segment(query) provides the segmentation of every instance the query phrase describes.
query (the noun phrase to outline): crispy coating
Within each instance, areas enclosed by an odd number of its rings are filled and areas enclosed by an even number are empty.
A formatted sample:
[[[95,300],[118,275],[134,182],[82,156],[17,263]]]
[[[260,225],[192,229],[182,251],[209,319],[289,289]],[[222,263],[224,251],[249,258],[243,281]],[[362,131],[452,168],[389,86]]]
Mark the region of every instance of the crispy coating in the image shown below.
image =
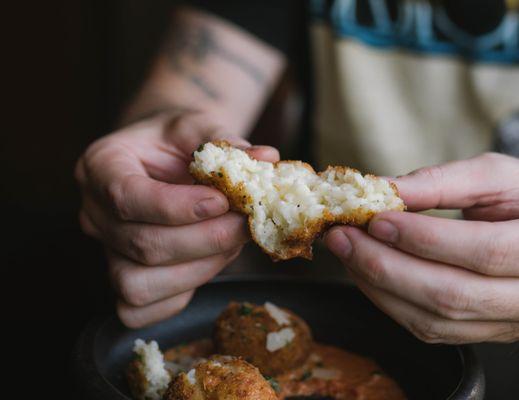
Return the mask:
[[[238,358],[218,355],[212,357],[207,361],[200,364],[192,371],[187,374],[182,372],[172,380],[163,398],[165,400],[277,400],[277,395],[269,383],[261,374],[257,368]]]
[[[189,171],[197,183],[213,186],[222,192],[228,199],[232,209],[248,216],[248,224],[252,239],[271,257],[273,261],[286,260],[297,257],[312,260],[312,245],[315,239],[322,235],[327,229],[336,224],[346,224],[361,226],[369,222],[376,212],[359,207],[351,211],[334,216],[329,210],[325,209],[320,218],[307,218],[302,226],[285,235],[279,248],[269,249],[263,244],[253,228],[254,220],[254,203],[253,198],[242,182],[234,185],[225,170],[213,171],[206,173],[192,163]],[[280,161],[274,164],[274,168],[284,164],[295,164],[299,167],[305,168],[318,176],[323,177],[333,172],[340,173],[359,173],[354,169],[342,166],[329,166],[325,171],[317,173],[310,165],[301,161]],[[215,141],[211,144],[224,149],[232,147],[227,141]],[[387,209],[402,211],[406,209],[404,203],[400,202],[399,204]],[[400,198],[395,184],[390,182],[389,184],[394,196]],[[379,179],[369,174],[364,177]],[[203,149],[202,145],[199,150]]]
[[[213,337],[217,352],[241,357],[260,369],[263,374],[269,376],[274,376],[287,371],[305,362],[309,355],[312,343],[312,335],[309,327],[302,319],[287,309],[282,309],[289,318],[289,325],[285,326],[280,326],[263,306],[246,303],[231,302],[218,318],[215,324]],[[294,339],[284,347],[273,352],[267,350],[266,344],[268,333],[277,332],[286,327],[290,327],[295,333]]]
[[[148,383],[140,365],[141,363],[139,359],[135,359],[130,362],[126,371],[126,375],[130,390],[134,398],[139,399],[143,399]]]

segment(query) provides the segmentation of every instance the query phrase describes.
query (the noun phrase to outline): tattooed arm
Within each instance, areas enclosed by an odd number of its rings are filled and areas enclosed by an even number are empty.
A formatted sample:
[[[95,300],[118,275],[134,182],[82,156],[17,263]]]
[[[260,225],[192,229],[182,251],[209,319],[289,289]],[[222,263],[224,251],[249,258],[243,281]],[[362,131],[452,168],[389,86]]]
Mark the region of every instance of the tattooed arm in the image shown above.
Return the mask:
[[[216,17],[191,9],[184,8],[174,12],[172,26],[144,85],[125,113],[122,122],[136,120],[157,110],[178,109],[192,109],[202,111],[226,130],[243,136],[247,134],[280,76],[285,64],[284,58],[281,53],[240,29]]]
[[[139,327],[171,316],[186,306],[196,288],[210,279],[235,258],[248,238],[244,217],[231,212],[226,198],[215,189],[201,185],[193,185],[187,169],[191,154],[201,142],[222,135],[235,134],[234,143],[245,147],[249,144],[240,137],[246,135],[282,70],[284,62],[280,54],[251,36],[215,18],[187,9],[175,14],[171,30],[146,82],[124,115],[123,128],[92,143],[77,163],[76,178],[81,188],[83,203],[80,213],[80,220],[83,231],[99,240],[107,247],[109,274],[118,295],[117,311],[121,320],[130,327]],[[247,150],[256,158],[274,161],[280,158],[273,148],[255,147]]]

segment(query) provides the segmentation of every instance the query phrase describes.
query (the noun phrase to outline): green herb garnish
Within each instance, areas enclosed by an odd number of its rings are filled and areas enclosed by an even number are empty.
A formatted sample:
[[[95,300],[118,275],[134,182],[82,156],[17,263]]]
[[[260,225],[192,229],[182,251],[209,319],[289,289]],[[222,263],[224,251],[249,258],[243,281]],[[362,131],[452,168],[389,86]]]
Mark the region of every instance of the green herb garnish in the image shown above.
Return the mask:
[[[300,381],[304,381],[310,378],[312,375],[311,371],[308,371],[304,372],[300,379]]]
[[[240,315],[247,316],[245,315],[250,315],[252,312],[252,307],[248,306],[244,304],[242,304],[239,311]]]
[[[269,383],[275,392],[278,393],[280,392],[280,388],[279,384],[275,378],[268,376],[264,376],[265,378]]]

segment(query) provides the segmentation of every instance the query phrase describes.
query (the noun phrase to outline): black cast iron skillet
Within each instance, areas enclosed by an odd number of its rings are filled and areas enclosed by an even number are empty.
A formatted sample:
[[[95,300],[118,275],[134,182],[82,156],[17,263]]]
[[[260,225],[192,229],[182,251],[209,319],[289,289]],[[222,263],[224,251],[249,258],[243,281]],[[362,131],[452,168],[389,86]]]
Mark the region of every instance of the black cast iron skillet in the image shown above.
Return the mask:
[[[268,300],[292,310],[302,316],[309,324],[317,341],[335,345],[374,359],[400,384],[409,399],[430,400],[481,400],[484,396],[484,377],[482,368],[471,348],[466,346],[427,345],[419,341],[378,310],[355,288],[339,283],[284,280],[251,280],[214,282],[199,289],[187,309],[177,316],[148,328],[137,330],[128,330],[114,317],[92,321],[80,337],[74,356],[75,367],[81,391],[86,399],[105,400],[124,400],[130,399],[124,377],[124,369],[131,357],[133,343],[136,338],[156,339],[162,350],[179,343],[210,336],[213,322],[229,301],[234,300],[262,303]]]

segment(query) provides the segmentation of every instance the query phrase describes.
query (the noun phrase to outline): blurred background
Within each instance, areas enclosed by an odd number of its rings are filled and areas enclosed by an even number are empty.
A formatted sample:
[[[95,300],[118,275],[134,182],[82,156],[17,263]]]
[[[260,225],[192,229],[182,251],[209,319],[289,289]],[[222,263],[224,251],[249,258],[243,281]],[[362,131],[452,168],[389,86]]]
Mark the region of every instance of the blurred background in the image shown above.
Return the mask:
[[[4,310],[9,318],[5,326],[12,339],[38,360],[44,360],[45,366],[39,374],[46,388],[51,389],[60,379],[60,389],[55,398],[73,398],[74,385],[70,378],[70,354],[78,334],[93,315],[111,312],[113,303],[105,273],[105,266],[102,248],[80,233],[77,221],[79,194],[73,179],[74,163],[88,144],[113,129],[121,109],[140,83],[168,22],[174,1],[100,0],[69,0],[11,4],[4,17],[10,21],[4,27],[5,69],[5,118],[0,157],[3,167],[1,204],[7,257],[3,258]],[[289,155],[310,159],[307,146],[291,144],[290,129],[297,130],[308,136],[306,86],[298,84],[297,77],[305,76],[305,65],[301,62],[299,71],[294,71],[274,97],[290,100],[287,112],[298,122],[290,128],[283,143]],[[478,349],[488,364],[490,399],[505,399],[498,392],[517,384],[518,364],[517,347],[486,345]],[[272,106],[265,113],[256,131],[260,136],[283,110]],[[27,358],[18,359],[21,368],[27,368]],[[325,261],[329,268],[338,273],[332,261]],[[295,270],[289,264],[284,272]]]

